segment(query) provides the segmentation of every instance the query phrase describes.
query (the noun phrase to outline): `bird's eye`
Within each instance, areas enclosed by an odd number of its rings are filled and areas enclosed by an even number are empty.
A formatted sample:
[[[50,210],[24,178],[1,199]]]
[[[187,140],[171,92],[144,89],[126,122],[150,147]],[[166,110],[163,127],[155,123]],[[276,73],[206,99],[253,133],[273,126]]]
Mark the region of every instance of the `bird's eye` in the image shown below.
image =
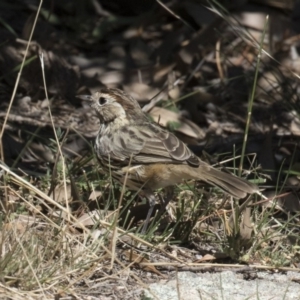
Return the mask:
[[[100,105],[104,105],[107,101],[108,100],[104,97],[100,97],[98,101],[98,102]]]

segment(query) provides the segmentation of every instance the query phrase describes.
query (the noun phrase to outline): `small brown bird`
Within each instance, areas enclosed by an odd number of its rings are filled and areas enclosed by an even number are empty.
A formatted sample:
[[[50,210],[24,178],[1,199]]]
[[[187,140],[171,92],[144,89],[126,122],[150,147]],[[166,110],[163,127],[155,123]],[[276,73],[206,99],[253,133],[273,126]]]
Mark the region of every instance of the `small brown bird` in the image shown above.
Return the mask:
[[[129,189],[141,192],[149,200],[150,208],[143,229],[145,231],[153,210],[155,202],[154,190],[171,186],[189,179],[200,180],[220,188],[235,198],[243,198],[248,194],[258,192],[258,187],[247,181],[227,173],[217,170],[197,157],[189,148],[172,133],[150,120],[140,107],[137,101],[129,95],[118,89],[111,89],[106,88],[89,96],[78,96],[80,99],[91,101],[91,106],[97,114],[100,120],[100,128],[95,143],[95,151],[98,159],[103,169],[119,182],[123,184],[127,173],[126,185]]]

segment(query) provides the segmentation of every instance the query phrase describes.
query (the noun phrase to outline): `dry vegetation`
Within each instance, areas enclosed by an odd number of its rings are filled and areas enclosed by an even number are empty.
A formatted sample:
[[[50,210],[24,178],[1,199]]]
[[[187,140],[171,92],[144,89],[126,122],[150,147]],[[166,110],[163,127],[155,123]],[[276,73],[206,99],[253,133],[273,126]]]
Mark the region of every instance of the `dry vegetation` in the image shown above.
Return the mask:
[[[267,7],[259,14],[260,4],[250,13],[243,7],[229,14],[225,7],[213,2],[221,14],[202,5],[208,2],[194,0],[180,1],[127,1],[125,6],[122,1],[44,1],[41,11],[37,1],[0,1],[0,95],[1,153],[0,174],[1,216],[0,299],[54,299],[92,299],[140,299],[142,290],[150,283],[172,276],[176,270],[221,270],[223,266],[238,268],[237,262],[249,264],[251,270],[263,269],[300,270],[299,225],[299,140],[300,131],[298,86],[299,62],[298,52],[299,34],[288,6],[284,10]],[[218,190],[192,181],[178,187],[166,214],[158,220],[154,218],[145,236],[139,235],[148,207],[143,199],[112,182],[108,176],[103,175],[94,158],[92,144],[98,128],[98,121],[89,107],[76,98],[76,94],[92,93],[102,86],[119,87],[136,97],[153,119],[172,130],[191,147],[193,151],[211,163],[221,166],[259,185],[267,200],[257,195],[241,200],[231,199]],[[158,195],[163,196],[164,191],[158,191]]]

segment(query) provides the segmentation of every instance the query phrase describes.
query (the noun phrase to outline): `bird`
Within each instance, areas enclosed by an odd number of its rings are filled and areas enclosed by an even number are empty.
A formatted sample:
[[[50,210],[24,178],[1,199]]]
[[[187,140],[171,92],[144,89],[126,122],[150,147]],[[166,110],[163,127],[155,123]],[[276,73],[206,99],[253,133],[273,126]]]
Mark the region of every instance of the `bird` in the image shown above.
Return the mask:
[[[91,95],[79,95],[78,98],[89,102],[91,107],[99,118],[100,124],[99,130],[95,140],[94,149],[99,163],[103,170],[120,183],[126,185],[130,190],[137,191],[149,200],[149,208],[145,222],[142,229],[142,233],[146,231],[156,200],[154,192],[158,189],[171,187],[186,180],[192,179],[204,182],[212,186],[216,186],[235,198],[244,198],[249,194],[258,193],[257,185],[231,174],[218,170],[202,160],[191,151],[186,144],[165,128],[154,122],[144,113],[139,104],[132,96],[117,88],[103,88]]]

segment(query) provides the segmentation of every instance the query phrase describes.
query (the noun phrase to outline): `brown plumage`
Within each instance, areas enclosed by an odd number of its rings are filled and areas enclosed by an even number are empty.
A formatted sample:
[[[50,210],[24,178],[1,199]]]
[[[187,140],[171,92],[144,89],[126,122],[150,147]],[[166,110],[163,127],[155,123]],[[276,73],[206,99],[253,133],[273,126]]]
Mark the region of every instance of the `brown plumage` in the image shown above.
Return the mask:
[[[126,172],[128,175],[126,184],[130,189],[143,192],[150,202],[150,207],[153,207],[155,200],[153,193],[155,189],[171,186],[186,180],[193,179],[203,181],[220,188],[235,198],[243,198],[247,195],[258,191],[257,186],[245,180],[224,172],[217,170],[197,157],[189,148],[172,133],[149,120],[147,116],[141,109],[137,101],[119,89],[103,89],[90,96],[79,96],[80,98],[91,102],[91,106],[96,112],[100,120],[100,128],[95,143],[95,149],[98,159],[104,170],[112,174],[114,178],[123,184]],[[147,223],[152,212],[150,208],[146,222]]]

